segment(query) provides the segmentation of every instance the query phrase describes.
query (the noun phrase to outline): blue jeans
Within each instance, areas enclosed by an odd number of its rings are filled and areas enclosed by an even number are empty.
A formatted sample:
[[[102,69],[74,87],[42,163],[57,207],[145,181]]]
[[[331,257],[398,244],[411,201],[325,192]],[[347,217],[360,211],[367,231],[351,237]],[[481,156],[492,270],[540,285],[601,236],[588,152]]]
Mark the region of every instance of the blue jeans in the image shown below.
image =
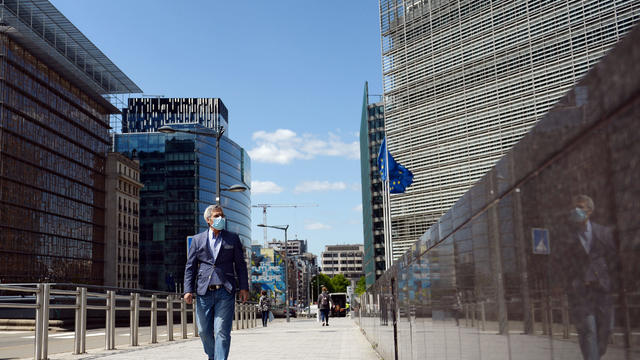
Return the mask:
[[[208,290],[205,296],[196,296],[196,316],[199,333],[205,352],[209,359],[214,359],[218,360],[227,359],[230,347],[232,323],[234,317],[235,297],[223,288],[213,291]]]
[[[263,327],[266,327],[268,322],[269,315],[269,311],[262,311],[261,316],[262,314],[262,321]]]
[[[330,309],[320,309],[321,315],[320,320],[321,318],[321,322],[328,324],[329,317],[329,313]]]
[[[599,360],[606,353],[607,347],[614,321],[614,313],[609,294],[602,291],[598,291],[591,289],[587,289],[580,302],[579,307],[574,308],[574,322],[578,333],[578,337],[583,359],[588,360]]]

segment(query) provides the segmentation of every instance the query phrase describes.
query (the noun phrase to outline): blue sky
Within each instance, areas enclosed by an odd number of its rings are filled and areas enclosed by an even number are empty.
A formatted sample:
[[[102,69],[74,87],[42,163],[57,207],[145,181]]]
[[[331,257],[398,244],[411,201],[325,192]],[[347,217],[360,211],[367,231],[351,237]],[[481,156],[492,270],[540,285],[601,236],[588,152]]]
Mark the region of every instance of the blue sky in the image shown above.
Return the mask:
[[[319,207],[281,208],[268,209],[268,224],[273,225],[290,224],[289,238],[307,239],[310,251],[318,255],[327,244],[363,243],[358,139],[364,82],[368,81],[371,94],[381,94],[380,36],[377,1],[284,1],[179,1],[157,0],[51,0],[53,4],[137,84],[148,94],[170,97],[220,97],[229,109],[229,136],[252,155],[252,203],[297,204],[316,203]],[[262,209],[254,208],[252,212],[252,234],[254,241],[262,242],[263,230],[255,225],[262,223]],[[282,238],[282,231],[269,230],[268,238]]]

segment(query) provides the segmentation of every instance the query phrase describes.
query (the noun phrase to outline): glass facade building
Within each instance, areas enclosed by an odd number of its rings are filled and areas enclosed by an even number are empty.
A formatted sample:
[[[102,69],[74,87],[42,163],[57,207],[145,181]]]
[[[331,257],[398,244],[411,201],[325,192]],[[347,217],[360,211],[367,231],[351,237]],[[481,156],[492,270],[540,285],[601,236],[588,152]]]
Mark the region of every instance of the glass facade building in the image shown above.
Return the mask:
[[[640,351],[640,186],[637,180],[640,171],[640,26],[628,35],[574,87],[518,142],[394,263],[361,298],[352,314],[383,359],[567,359],[637,359]]]
[[[385,255],[383,206],[382,189],[382,184],[377,165],[377,158],[380,146],[384,137],[384,107],[382,102],[369,104],[368,84],[365,83],[360,131],[360,145],[361,179],[363,224],[364,246],[364,270],[367,286],[372,285],[378,277],[382,275],[386,269]]]
[[[393,257],[397,259],[431,225],[534,125],[565,92],[569,89],[615,44],[623,37],[640,18],[640,3],[634,0],[608,1],[493,1],[471,0],[445,1],[423,0],[380,0],[380,13],[385,120],[389,148],[395,159],[413,172],[415,181],[406,193],[391,195]]]
[[[154,127],[144,129],[137,133],[115,134],[114,150],[140,161],[140,180],[144,185],[140,192],[139,267],[140,284],[142,288],[173,291],[181,289],[186,258],[186,237],[207,230],[207,225],[203,217],[206,207],[215,203],[216,187],[216,140],[214,131],[197,123],[190,125],[171,125],[174,129],[191,130],[213,134],[209,136],[182,133],[168,134],[149,131],[158,130]],[[221,189],[236,184],[242,184],[250,188],[250,159],[246,151],[226,136],[222,136],[220,145],[221,159]],[[250,192],[230,192],[222,191],[220,202],[227,218],[227,230],[237,233],[248,252],[251,241]],[[131,122],[146,121],[146,116],[138,117],[141,112],[130,111],[124,118],[123,128],[131,129],[136,128]],[[166,125],[160,121],[156,127]]]
[[[103,285],[105,218],[105,164],[108,145],[108,116],[118,110],[102,97],[111,93],[141,91],[119,69],[47,1],[0,0],[0,146],[0,283],[50,281]]]

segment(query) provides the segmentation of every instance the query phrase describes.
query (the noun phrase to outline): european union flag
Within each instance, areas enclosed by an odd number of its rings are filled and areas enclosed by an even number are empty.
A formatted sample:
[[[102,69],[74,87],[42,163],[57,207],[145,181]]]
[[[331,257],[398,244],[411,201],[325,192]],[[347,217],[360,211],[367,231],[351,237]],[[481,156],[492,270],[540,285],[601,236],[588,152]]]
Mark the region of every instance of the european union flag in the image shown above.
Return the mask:
[[[386,137],[381,144],[378,156],[378,166],[380,173],[380,175],[383,181],[387,180],[387,173],[389,176],[389,185],[390,193],[404,193],[407,187],[411,185],[413,181],[413,175],[410,170],[395,161],[392,155],[388,151],[386,145]],[[384,162],[388,159],[388,164]]]

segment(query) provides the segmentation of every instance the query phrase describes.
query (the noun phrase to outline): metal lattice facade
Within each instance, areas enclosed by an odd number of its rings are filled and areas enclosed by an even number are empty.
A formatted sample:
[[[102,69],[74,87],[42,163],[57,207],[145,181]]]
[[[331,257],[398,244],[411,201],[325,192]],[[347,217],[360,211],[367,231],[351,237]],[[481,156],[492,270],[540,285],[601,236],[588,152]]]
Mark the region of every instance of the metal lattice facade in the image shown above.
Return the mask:
[[[537,120],[607,52],[640,19],[640,3],[635,1],[479,1],[380,0],[382,58],[386,132],[391,154],[414,173],[414,183],[405,194],[391,195],[393,255],[396,259],[407,249],[515,143],[535,124]]]

